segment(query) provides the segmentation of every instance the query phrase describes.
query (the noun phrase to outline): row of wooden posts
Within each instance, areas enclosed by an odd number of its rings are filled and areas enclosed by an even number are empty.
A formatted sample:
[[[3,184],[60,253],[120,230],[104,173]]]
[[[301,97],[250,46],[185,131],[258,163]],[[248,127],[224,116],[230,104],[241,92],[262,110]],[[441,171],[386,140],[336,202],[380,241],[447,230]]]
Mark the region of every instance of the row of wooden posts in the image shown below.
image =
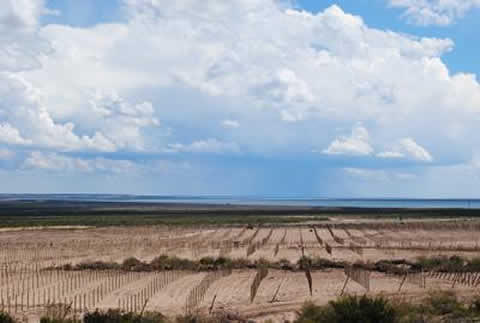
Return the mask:
[[[55,277],[55,279],[46,280],[48,283],[32,288],[19,289],[19,286],[0,289],[0,307],[3,311],[14,312],[22,312],[26,310],[38,308],[47,307],[53,304],[72,304],[72,311],[81,311],[94,308],[108,295],[115,290],[117,290],[130,283],[135,282],[151,274],[128,272],[108,272],[90,271],[86,274],[78,272],[49,271],[45,273],[50,277]],[[171,280],[175,273],[169,272],[163,272],[155,274],[157,278],[146,291],[150,292],[164,286],[165,282]],[[130,306],[132,302],[126,301]]]

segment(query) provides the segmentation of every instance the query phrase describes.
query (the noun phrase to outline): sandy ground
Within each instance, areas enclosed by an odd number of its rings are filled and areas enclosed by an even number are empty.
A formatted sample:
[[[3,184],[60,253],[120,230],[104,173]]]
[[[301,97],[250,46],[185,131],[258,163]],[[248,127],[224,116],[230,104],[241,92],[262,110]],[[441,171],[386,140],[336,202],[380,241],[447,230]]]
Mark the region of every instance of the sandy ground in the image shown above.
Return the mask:
[[[348,261],[377,261],[383,259],[412,259],[422,256],[445,255],[479,256],[480,232],[459,228],[454,230],[438,228],[434,229],[370,228],[333,228],[334,235],[344,241],[335,241],[331,233],[323,226],[317,229],[320,238],[333,248],[332,255],[328,254],[324,245],[319,244],[312,228],[295,226],[275,227],[269,239],[265,239],[272,229],[265,227],[245,230],[239,227],[206,228],[201,229],[154,226],[156,227],[63,228],[32,230],[0,230],[0,304],[10,304],[9,311],[15,313],[14,303],[17,303],[16,315],[30,317],[31,321],[42,312],[43,299],[72,302],[75,297],[85,299],[90,310],[88,298],[115,281],[121,282],[103,293],[94,306],[102,309],[115,308],[124,300],[149,288],[156,277],[164,273],[138,273],[134,275],[125,273],[95,273],[88,272],[53,274],[38,271],[46,266],[91,261],[111,261],[120,262],[131,256],[148,262],[160,255],[165,254],[192,259],[199,259],[206,256],[217,256],[222,252],[231,257],[246,257],[247,242],[258,244],[258,249],[248,258],[276,260],[285,259],[295,263],[302,255],[302,242],[306,256]],[[346,279],[342,269],[312,272],[313,282],[312,296],[309,290],[305,274],[301,272],[287,272],[271,270],[261,283],[255,297],[251,303],[250,288],[256,274],[256,270],[241,270],[212,282],[201,297],[198,310],[207,313],[213,303],[213,310],[235,312],[257,320],[271,319],[275,321],[292,320],[296,312],[306,300],[323,304],[339,296]],[[147,310],[155,310],[171,316],[183,314],[188,296],[207,274],[184,272],[148,298]],[[379,294],[417,298],[425,294],[430,289],[452,289],[452,282],[427,278],[426,289],[408,282],[398,291],[402,279],[378,273],[371,273],[369,291],[354,281],[349,281],[344,293],[357,294]],[[455,289],[467,294],[473,292],[471,288],[458,284]],[[350,244],[362,248],[362,255],[349,249]],[[278,244],[279,252],[275,256],[275,249]]]

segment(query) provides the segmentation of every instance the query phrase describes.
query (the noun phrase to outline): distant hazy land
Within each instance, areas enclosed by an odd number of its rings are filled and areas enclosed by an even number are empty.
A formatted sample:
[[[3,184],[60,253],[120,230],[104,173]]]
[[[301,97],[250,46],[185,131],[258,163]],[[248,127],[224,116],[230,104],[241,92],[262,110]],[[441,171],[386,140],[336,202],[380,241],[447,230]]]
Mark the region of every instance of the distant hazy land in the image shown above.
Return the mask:
[[[89,225],[94,226],[167,224],[184,225],[207,224],[287,224],[326,221],[334,217],[392,218],[405,219],[403,218],[472,217],[480,216],[479,200],[411,200],[357,199],[285,199],[190,197],[171,197],[104,195],[1,195],[0,200],[0,227],[64,225]]]

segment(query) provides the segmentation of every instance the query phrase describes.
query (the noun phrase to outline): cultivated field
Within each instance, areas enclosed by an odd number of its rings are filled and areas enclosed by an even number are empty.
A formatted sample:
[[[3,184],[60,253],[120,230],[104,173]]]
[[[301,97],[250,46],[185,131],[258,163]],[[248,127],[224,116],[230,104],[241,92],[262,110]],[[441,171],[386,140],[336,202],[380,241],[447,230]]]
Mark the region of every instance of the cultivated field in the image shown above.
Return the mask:
[[[449,273],[434,270],[396,273],[388,272],[367,267],[382,260],[403,260],[415,262],[418,257],[457,256],[472,259],[480,255],[480,221],[449,221],[424,222],[340,221],[300,225],[224,226],[187,227],[183,226],[113,227],[87,227],[20,229],[4,229],[0,231],[0,309],[20,317],[36,318],[48,311],[67,311],[79,314],[98,309],[119,308],[126,311],[159,311],[168,316],[197,312],[205,313],[223,311],[238,314],[246,318],[283,320],[292,318],[295,311],[306,301],[325,303],[343,294],[383,294],[390,297],[422,298],[430,289],[458,289],[465,295],[475,293],[480,277],[476,272]],[[148,264],[161,254],[201,262],[207,257],[251,260],[244,266],[203,268],[198,270],[173,268],[159,270],[137,267],[130,269],[102,268],[102,264],[121,263],[130,256]],[[307,265],[281,268],[278,262],[295,264],[303,257],[329,260],[330,264],[321,269]],[[92,270],[68,270],[67,264],[75,265],[102,261]],[[261,266],[261,263],[277,264]]]

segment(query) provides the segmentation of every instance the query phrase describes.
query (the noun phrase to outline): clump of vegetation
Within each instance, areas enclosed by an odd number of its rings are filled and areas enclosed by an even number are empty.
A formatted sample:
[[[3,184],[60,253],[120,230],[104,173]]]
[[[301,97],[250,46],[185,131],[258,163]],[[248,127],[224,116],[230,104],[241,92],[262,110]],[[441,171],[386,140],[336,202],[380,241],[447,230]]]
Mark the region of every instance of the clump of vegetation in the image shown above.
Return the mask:
[[[124,312],[117,310],[100,311],[98,309],[97,311],[84,314],[83,320],[64,318],[57,318],[45,317],[41,318],[41,323],[77,323],[81,322],[86,323],[168,323],[219,323],[235,321],[240,322],[244,322],[246,321],[237,316],[224,313],[218,315],[206,316],[191,314],[183,316],[179,316],[174,319],[169,319],[159,312],[146,312],[142,313]],[[15,323],[15,321],[0,321],[0,323]]]
[[[297,262],[297,267],[301,269],[302,270],[309,268],[311,268],[312,263],[312,259],[310,257],[302,256]]]
[[[317,257],[312,258],[312,257],[303,256],[298,260],[296,265],[299,270],[304,270],[308,268],[311,269],[315,269],[319,270],[331,268],[344,268],[346,264],[347,263],[343,262],[333,261],[328,259]]]
[[[79,321],[74,319],[60,318],[43,317],[40,319],[40,323],[76,323]]]
[[[381,297],[359,296],[349,296],[343,297],[324,306],[318,306],[312,303],[306,303],[298,313],[296,323],[320,323],[324,322],[333,323],[339,322],[346,323],[352,323],[356,322],[369,323],[379,322],[386,323],[416,323],[439,322],[472,322],[480,319],[480,295],[475,297],[470,301],[461,302],[453,291],[436,291],[430,293],[421,303],[417,304],[402,302],[395,302]]]
[[[167,318],[160,313],[147,312],[139,314],[135,313],[124,313],[120,311],[116,310],[110,310],[106,312],[101,312],[97,310],[97,311],[91,313],[87,313],[84,317],[83,322],[86,323],[160,323],[167,322]]]
[[[424,271],[451,272],[480,272],[480,258],[475,258],[471,260],[457,256],[447,257],[442,256],[428,257],[422,257],[413,262],[402,259],[394,260],[381,260],[374,263],[350,263],[343,261],[338,261],[317,257],[311,257],[303,256],[295,264],[286,259],[282,259],[275,261],[264,259],[253,260],[246,258],[204,257],[199,260],[193,260],[166,255],[162,255],[149,262],[144,262],[132,257],[125,260],[121,263],[105,262],[100,261],[92,262],[86,262],[75,265],[67,264],[60,267],[55,267],[47,269],[59,269],[71,271],[92,270],[116,270],[140,272],[179,270],[194,271],[212,271],[228,269],[256,269],[264,267],[271,269],[294,271],[302,271],[308,268],[312,270],[339,269],[352,266],[366,270],[398,275],[403,275],[407,273],[414,273]]]
[[[15,320],[7,313],[0,312],[0,323],[15,323]]]
[[[410,305],[410,316],[421,317],[424,322],[440,321],[443,322],[469,322],[478,321],[480,318],[480,308],[478,307],[480,299],[479,296],[474,296],[472,299],[463,301],[458,298],[457,294],[453,291],[432,291],[428,295],[420,305]]]
[[[90,270],[95,270],[99,271],[106,270],[116,270],[142,272],[178,270],[199,271],[211,271],[227,269],[256,269],[265,267],[272,269],[293,271],[302,270],[308,267],[315,270],[319,270],[331,268],[343,268],[346,263],[342,262],[337,262],[317,257],[316,258],[302,257],[297,263],[293,263],[286,259],[282,259],[275,261],[264,259],[253,260],[245,258],[211,257],[204,257],[199,260],[194,260],[179,258],[175,256],[162,255],[155,258],[150,262],[144,262],[133,257],[125,260],[120,264],[116,263],[96,261],[97,262],[86,262],[75,265],[67,264],[60,267],[50,268],[48,269],[59,269],[71,271]]]
[[[99,271],[108,270],[119,270],[122,268],[119,264],[111,262],[96,261],[94,262],[83,262],[73,266],[71,264],[67,264],[62,267],[62,269],[67,270],[95,270]]]
[[[426,271],[449,272],[480,272],[480,258],[469,259],[459,256],[455,255],[450,257],[446,256],[420,257],[414,262],[403,262],[409,266],[411,271]]]
[[[465,267],[465,271],[470,272],[480,272],[480,258],[478,257],[476,257],[466,261]]]
[[[264,225],[301,224],[313,221],[320,222],[326,222],[330,219],[325,215],[319,214],[314,210],[309,212],[303,211],[298,214],[282,214],[278,211],[269,211],[264,214],[259,214],[253,210],[240,210],[230,209],[215,211],[180,210],[175,212],[162,210],[161,208],[156,210],[140,207],[133,212],[127,209],[107,210],[86,210],[85,213],[77,214],[82,208],[77,208],[65,210],[60,207],[55,207],[50,209],[35,208],[30,205],[28,209],[20,208],[11,209],[7,208],[0,209],[0,227],[24,227],[47,226],[92,226],[97,227],[120,226],[138,226],[161,225],[190,226],[206,225],[219,226],[240,226],[247,225],[251,227]],[[31,210],[35,210],[35,214],[28,214]]]
[[[403,259],[393,260],[382,260],[378,261],[374,264],[367,264],[365,269],[393,274],[403,274],[407,272],[420,272],[422,271],[427,272],[431,271],[449,273],[474,272],[480,272],[480,258],[476,258],[470,259],[455,255],[450,257],[446,256],[418,257],[415,261],[408,261]]]
[[[477,322],[480,318],[480,294],[467,301],[461,301],[453,291],[437,291],[429,293],[425,299],[418,304],[396,301],[392,301],[382,297],[366,296],[346,296],[330,302],[326,305],[320,306],[307,302],[298,313],[295,323],[355,323],[359,322],[366,323],[416,323],[439,322]],[[205,316],[197,314],[191,314],[170,319],[158,312],[133,313],[117,310],[97,311],[84,314],[83,320],[59,316],[45,317],[41,318],[41,323],[74,323],[78,322],[91,323],[208,323],[235,322],[247,322],[243,318],[237,315],[224,312],[215,314],[211,316]],[[14,319],[7,314],[0,312],[0,323],[17,323]]]
[[[152,269],[150,265],[137,259],[133,257],[132,257],[125,259],[121,265],[121,270],[126,271],[144,272],[153,270]]]
[[[200,263],[188,259],[184,259],[173,256],[173,257],[166,255],[162,255],[155,258],[149,264],[152,270],[158,271],[169,270],[198,270],[200,266]]]
[[[300,312],[296,323],[351,323],[355,322],[370,323],[392,323],[396,322],[397,312],[389,301],[383,298],[371,298],[365,295],[361,297],[351,296],[347,296],[331,302],[325,306],[317,306],[312,303],[306,303]]]
[[[396,275],[404,275],[405,273],[413,271],[411,268],[412,264],[404,260],[381,260],[373,264],[367,264],[366,267],[370,270],[384,273],[388,273]]]
[[[226,314],[217,316],[204,316],[189,314],[191,315],[180,316],[176,317],[176,318],[174,322],[177,323],[219,323],[234,322],[238,322],[242,323],[247,321],[233,315]]]
[[[433,257],[420,257],[417,261],[413,266],[416,269],[421,269],[425,271],[435,270],[439,271],[448,272],[459,272],[464,271],[467,261],[463,258],[459,256],[453,256],[449,257],[443,256],[437,256]]]
[[[440,316],[449,315],[461,317],[469,311],[466,305],[462,303],[460,303],[455,292],[451,291],[437,291],[435,292],[431,292],[424,302],[424,307],[429,314]]]
[[[475,295],[471,300],[469,307],[470,312],[474,313],[478,317],[480,317],[480,295]]]

